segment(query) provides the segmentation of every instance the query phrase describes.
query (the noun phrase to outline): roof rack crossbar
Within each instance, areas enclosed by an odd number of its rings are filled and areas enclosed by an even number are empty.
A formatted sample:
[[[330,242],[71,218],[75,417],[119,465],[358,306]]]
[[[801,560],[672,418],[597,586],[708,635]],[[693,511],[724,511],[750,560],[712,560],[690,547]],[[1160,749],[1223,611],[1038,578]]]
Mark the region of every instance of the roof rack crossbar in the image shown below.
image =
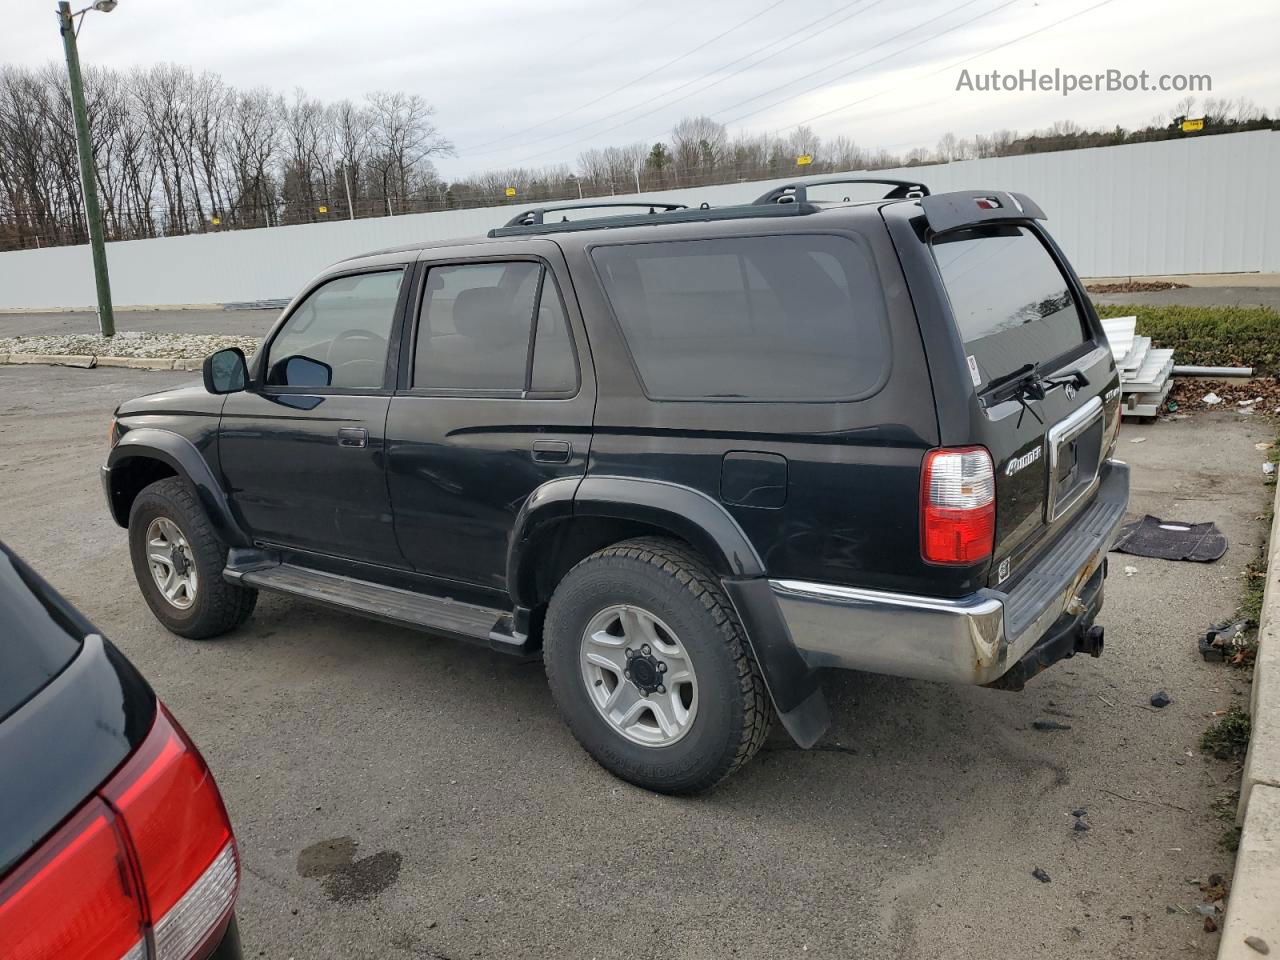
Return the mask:
[[[803,203],[808,202],[807,188],[821,186],[843,184],[877,184],[893,188],[882,199],[915,199],[931,195],[926,185],[917,181],[907,181],[892,179],[864,178],[833,178],[819,181],[801,181],[785,184],[769,191],[752,202],[757,205],[799,202]]]
[[[652,214],[633,214],[554,223],[513,223],[489,230],[488,238],[510,237],[675,223],[806,215],[818,212],[819,208],[807,203],[789,203],[769,206],[751,204],[712,208],[705,205],[698,208],[680,208]]]
[[[553,207],[539,207],[525,210],[508,221],[504,226],[509,227],[528,225],[540,225],[545,223],[546,214],[564,211],[609,208],[649,208],[648,212],[651,216],[659,211],[668,211],[687,208],[687,204],[639,200],[637,201],[617,201],[583,202]]]

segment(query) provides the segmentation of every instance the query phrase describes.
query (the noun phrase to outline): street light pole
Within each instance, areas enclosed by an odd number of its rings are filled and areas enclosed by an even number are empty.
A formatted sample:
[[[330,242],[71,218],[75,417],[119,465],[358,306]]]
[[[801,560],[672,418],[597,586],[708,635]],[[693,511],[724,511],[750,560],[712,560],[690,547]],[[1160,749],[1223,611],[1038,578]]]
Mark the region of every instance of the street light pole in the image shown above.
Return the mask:
[[[114,336],[114,318],[104,240],[99,206],[92,148],[76,41],[76,29],[68,1],[62,0],[58,5],[59,26],[63,39],[68,70],[72,108],[74,118],[85,208],[95,276],[100,330],[104,337]]]

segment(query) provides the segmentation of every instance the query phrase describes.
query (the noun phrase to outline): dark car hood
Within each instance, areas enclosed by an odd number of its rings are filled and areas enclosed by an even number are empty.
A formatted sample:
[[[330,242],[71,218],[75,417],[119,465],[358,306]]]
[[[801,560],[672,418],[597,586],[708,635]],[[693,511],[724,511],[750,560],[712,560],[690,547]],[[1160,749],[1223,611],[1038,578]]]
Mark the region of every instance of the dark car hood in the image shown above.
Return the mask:
[[[198,380],[193,382],[142,396],[124,402],[115,410],[118,416],[169,414],[190,414],[219,415],[225,396],[211,394],[204,389],[203,382]]]

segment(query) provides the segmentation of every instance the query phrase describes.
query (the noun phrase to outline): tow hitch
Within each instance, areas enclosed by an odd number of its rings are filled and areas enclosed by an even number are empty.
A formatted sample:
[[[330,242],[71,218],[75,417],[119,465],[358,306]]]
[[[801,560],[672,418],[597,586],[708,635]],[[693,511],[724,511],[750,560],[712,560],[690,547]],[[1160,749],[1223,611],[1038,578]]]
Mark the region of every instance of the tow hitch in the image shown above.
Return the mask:
[[[1104,627],[1092,624],[1102,604],[1102,588],[1105,570],[1100,567],[1046,634],[1018,661],[1005,674],[985,686],[992,688],[1013,691],[1022,691],[1026,682],[1059,661],[1083,652],[1094,658],[1101,656],[1104,648]]]

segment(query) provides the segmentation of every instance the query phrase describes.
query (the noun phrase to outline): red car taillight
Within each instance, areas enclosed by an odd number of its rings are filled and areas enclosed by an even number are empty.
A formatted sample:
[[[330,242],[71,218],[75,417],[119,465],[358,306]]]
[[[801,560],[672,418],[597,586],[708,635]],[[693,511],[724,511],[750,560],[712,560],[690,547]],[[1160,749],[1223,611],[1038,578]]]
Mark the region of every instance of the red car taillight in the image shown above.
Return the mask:
[[[126,842],[110,809],[99,798],[93,798],[0,884],[0,956],[14,960],[125,958],[140,960],[146,956],[142,898],[132,872]]]
[[[946,565],[970,565],[989,557],[993,551],[995,522],[994,471],[989,451],[981,447],[930,450],[923,460],[921,499],[921,546],[923,559],[928,563]]]
[[[239,865],[232,832],[217,787],[201,756],[163,706],[159,704],[151,733],[127,762],[73,818],[0,884],[0,957],[30,960],[93,958],[140,960],[184,960],[201,955],[224,929],[238,889]]]

